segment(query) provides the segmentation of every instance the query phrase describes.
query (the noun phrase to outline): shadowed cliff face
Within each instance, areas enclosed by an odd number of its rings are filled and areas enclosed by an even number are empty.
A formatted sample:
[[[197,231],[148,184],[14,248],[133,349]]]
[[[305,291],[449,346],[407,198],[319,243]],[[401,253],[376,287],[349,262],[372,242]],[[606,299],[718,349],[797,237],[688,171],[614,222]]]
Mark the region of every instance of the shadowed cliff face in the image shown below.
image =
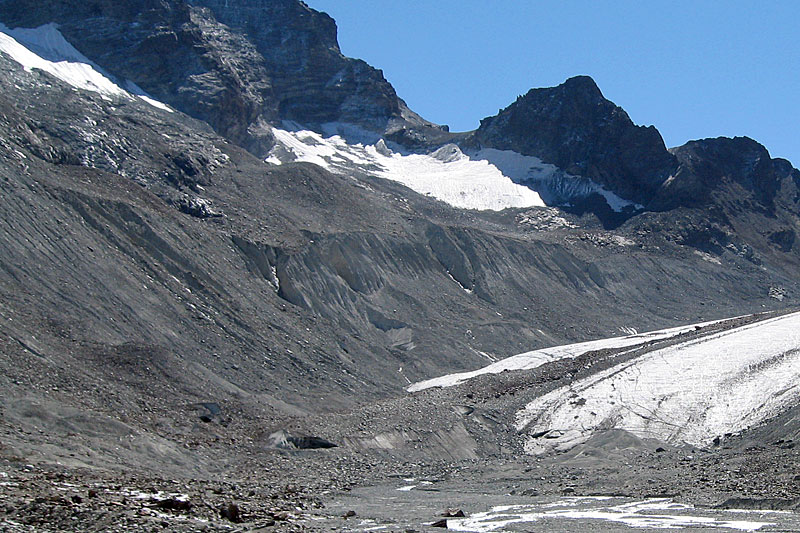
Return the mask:
[[[672,152],[688,172],[684,172],[671,183],[664,184],[664,196],[670,194],[674,196],[673,202],[698,205],[708,202],[713,191],[731,184],[736,184],[750,192],[764,209],[774,209],[776,197],[780,192],[782,180],[787,180],[796,185],[800,182],[800,171],[794,169],[788,161],[781,159],[772,159],[765,147],[750,138],[742,137],[731,138],[719,137],[719,138],[691,141],[680,147],[674,148]]]
[[[605,99],[591,78],[583,76],[570,79],[554,88],[533,89],[495,116],[484,119],[475,134],[476,141],[484,146],[513,151],[538,157],[561,168],[568,173],[589,178],[609,188],[623,197],[646,205],[661,183],[677,170],[678,160],[667,151],[659,132],[653,127],[635,126],[623,109]]]
[[[304,124],[316,124],[334,121],[342,121],[368,125],[371,129],[384,130],[390,118],[400,118],[400,102],[391,84],[387,82],[380,71],[359,60],[344,57],[339,50],[336,24],[327,14],[318,12],[295,0],[259,1],[235,0],[193,0],[193,5],[207,7],[220,22],[244,34],[262,56],[273,81],[280,117]]]

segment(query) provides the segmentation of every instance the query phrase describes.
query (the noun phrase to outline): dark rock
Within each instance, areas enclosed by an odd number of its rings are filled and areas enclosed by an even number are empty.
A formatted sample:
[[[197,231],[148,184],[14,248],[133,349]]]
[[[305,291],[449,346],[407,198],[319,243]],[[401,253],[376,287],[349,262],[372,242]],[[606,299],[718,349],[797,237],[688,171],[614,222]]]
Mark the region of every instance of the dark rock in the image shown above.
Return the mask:
[[[314,10],[295,0],[250,1],[246,0],[198,0],[195,5],[208,7],[218,21],[243,34],[263,58],[263,65],[273,85],[273,95],[280,118],[291,120],[304,124],[317,124],[339,121],[362,124],[383,130],[390,119],[401,115],[400,101],[393,88],[380,71],[360,60],[347,58],[341,54],[337,39],[337,29],[334,20],[326,14]]]
[[[430,524],[431,527],[444,528],[448,528],[447,521],[448,523],[447,519],[441,519]]]
[[[735,497],[726,500],[715,507],[722,509],[751,509],[778,510],[782,511],[789,510],[796,510],[800,509],[800,499],[796,498],[791,499],[783,498],[736,497]]]
[[[735,184],[751,194],[762,208],[770,212],[774,209],[775,198],[784,179],[789,178],[797,181],[800,177],[800,171],[795,169],[785,160],[771,158],[766,148],[752,139],[745,137],[726,138],[726,137],[689,141],[684,145],[670,150],[680,162],[682,167],[681,172],[663,185],[655,201],[659,208],[669,208],[681,205],[701,205],[709,202],[713,192],[727,185]],[[777,241],[783,242],[780,236]],[[783,239],[789,239],[788,235]]]
[[[348,510],[342,515],[344,519],[345,518],[351,518],[356,516],[357,514],[356,512],[352,510]]]
[[[781,251],[786,252],[791,251],[796,240],[796,233],[791,229],[782,229],[784,230],[773,231],[768,237],[769,241],[776,245]]]
[[[299,436],[293,435],[283,430],[270,434],[268,438],[272,447],[288,449],[326,449],[338,447],[337,445],[323,438],[315,436]]]
[[[167,498],[165,499],[153,499],[152,501],[157,508],[168,510],[183,511],[187,511],[191,509],[192,505],[189,500],[173,498]]]
[[[221,517],[235,523],[237,523],[241,521],[240,509],[236,503],[230,503],[227,505],[221,507],[219,512]]]
[[[482,146],[514,151],[539,158],[558,167],[569,174],[589,178],[626,198],[646,205],[664,181],[678,170],[678,160],[668,152],[658,131],[653,127],[636,126],[622,108],[605,99],[594,81],[585,75],[568,80],[557,87],[533,89],[496,115],[482,120],[479,128],[475,133],[475,141]]]

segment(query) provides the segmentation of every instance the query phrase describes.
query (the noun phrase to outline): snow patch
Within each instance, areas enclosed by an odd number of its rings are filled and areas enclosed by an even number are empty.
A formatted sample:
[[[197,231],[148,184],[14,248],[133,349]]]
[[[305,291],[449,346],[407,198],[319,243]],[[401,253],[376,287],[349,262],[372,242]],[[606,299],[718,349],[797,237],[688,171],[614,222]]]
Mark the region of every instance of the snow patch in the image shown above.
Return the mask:
[[[10,29],[0,22],[0,51],[4,52],[28,71],[36,69],[46,72],[76,88],[95,92],[107,98],[115,97],[130,98],[134,95],[151,105],[160,109],[172,112],[166,105],[153,99],[132,82],[126,81],[127,90],[115,83],[107,73],[72,46],[63,36],[54,23],[47,24],[36,28],[20,28]]]
[[[500,210],[511,207],[545,206],[540,196],[529,188],[515,183],[494,166],[485,161],[474,161],[465,155],[454,145],[448,145],[431,154],[405,154],[394,150],[381,139],[375,140],[373,144],[351,143],[338,133],[327,137],[287,122],[288,129],[273,128],[273,133],[279,144],[271,152],[266,160],[274,164],[296,161],[314,163],[332,172],[349,175],[356,171],[401,183],[418,193],[431,196],[459,208],[486,210]],[[362,131],[352,128],[345,132],[349,139],[372,140]],[[337,125],[338,130],[330,126],[328,133],[345,129],[342,125]]]
[[[153,98],[136,84],[129,80],[125,80],[125,86],[128,92],[136,96],[152,106],[170,113],[174,112],[169,106]]]
[[[474,290],[471,289],[465,286],[452,275],[450,271],[446,271],[447,274],[450,279],[455,283],[463,290],[470,295],[474,293]]]
[[[266,159],[268,163],[277,164],[296,161],[314,163],[330,171],[350,175],[356,171],[399,182],[421,194],[431,196],[459,208],[487,210],[555,205],[566,205],[575,198],[600,194],[614,211],[632,211],[643,207],[619,197],[591,180],[567,174],[553,165],[544,163],[536,157],[524,156],[515,152],[492,149],[484,149],[464,154],[456,144],[447,144],[428,154],[406,153],[400,146],[387,142],[375,133],[351,124],[334,122],[321,125],[322,134],[311,131],[296,123],[285,121],[280,128],[272,129],[277,143]]]
[[[716,257],[708,253],[698,250],[694,250],[694,254],[699,256],[702,259],[706,261],[717,265],[721,265],[721,261]]]
[[[642,205],[626,200],[589,179],[568,174],[554,165],[546,163],[534,156],[525,156],[513,151],[492,149],[486,148],[469,155],[476,160],[485,160],[493,165],[516,183],[525,184],[538,192],[547,205],[563,205],[569,203],[571,199],[578,197],[585,197],[595,193],[601,195],[606,201],[611,209],[617,212],[643,209]]]

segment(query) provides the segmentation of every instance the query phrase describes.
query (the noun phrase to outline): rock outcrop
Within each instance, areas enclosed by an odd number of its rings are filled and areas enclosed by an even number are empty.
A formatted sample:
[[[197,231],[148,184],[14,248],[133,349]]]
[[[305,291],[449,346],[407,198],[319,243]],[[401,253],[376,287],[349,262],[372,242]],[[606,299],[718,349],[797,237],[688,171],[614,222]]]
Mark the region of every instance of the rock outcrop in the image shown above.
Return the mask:
[[[193,0],[192,5],[207,7],[217,20],[245,36],[263,58],[265,67],[270,75],[280,118],[295,121],[302,124],[315,124],[338,121],[365,125],[374,130],[383,130],[391,118],[401,117],[400,102],[394,89],[380,71],[357,59],[346,58],[339,49],[336,23],[327,14],[316,11],[295,0]]]
[[[672,180],[665,183],[661,195],[664,199],[665,206],[676,205],[702,205],[708,203],[713,192],[726,185],[735,184],[751,194],[762,207],[769,210],[774,209],[775,199],[781,188],[781,183],[786,179],[796,186],[800,185],[800,171],[792,167],[791,163],[783,159],[773,159],[765,147],[748,137],[728,138],[727,137],[691,141],[671,150],[681,163],[683,171]]]
[[[3,0],[0,4],[0,21],[11,27],[32,27],[55,22],[68,41],[90,59],[121,80],[131,80],[157,99],[209,124],[221,135],[256,152],[271,146],[271,133],[260,124],[278,118],[269,74],[260,55],[248,41],[217,22],[210,14],[177,0],[135,0],[123,3],[103,0],[82,3],[65,0],[50,0],[42,2]]]

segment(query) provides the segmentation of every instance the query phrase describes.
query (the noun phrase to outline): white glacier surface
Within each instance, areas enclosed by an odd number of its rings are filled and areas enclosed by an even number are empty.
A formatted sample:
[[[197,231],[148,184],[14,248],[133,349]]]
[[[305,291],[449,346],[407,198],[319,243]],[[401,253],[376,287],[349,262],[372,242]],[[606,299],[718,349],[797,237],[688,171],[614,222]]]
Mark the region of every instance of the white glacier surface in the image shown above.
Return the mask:
[[[531,435],[547,434],[547,438],[528,438],[525,447],[527,453],[537,454],[553,450],[566,450],[589,439],[595,432],[612,429],[622,429],[644,438],[653,438],[676,444],[708,445],[716,437],[742,431],[778,414],[800,402],[800,313],[794,313],[683,342],[647,353],[537,398],[516,414],[516,429]]]
[[[640,205],[628,201],[588,179],[565,174],[554,165],[543,163],[539,158],[522,155],[512,151],[485,148],[471,153],[463,153],[459,147],[453,144],[446,145],[429,154],[405,153],[399,149],[393,150],[377,135],[350,124],[330,123],[322,125],[323,135],[309,130],[296,123],[285,122],[282,128],[273,128],[273,133],[278,143],[266,160],[274,164],[296,161],[314,163],[330,171],[345,174],[351,173],[355,170],[401,183],[418,193],[431,196],[455,207],[482,210],[500,210],[508,208],[541,207],[547,205],[562,205],[571,198],[584,197],[595,193],[601,195],[614,211],[642,209]]]
[[[356,169],[383,178],[399,182],[418,193],[431,196],[456,207],[483,210],[500,210],[511,207],[528,207],[545,205],[538,194],[529,188],[515,183],[495,166],[485,160],[472,160],[453,145],[448,145],[431,154],[404,154],[393,151],[380,139],[375,144],[349,143],[340,135],[324,136],[312,131],[299,129],[295,126],[294,131],[274,128],[273,132],[279,146],[282,157],[274,151],[266,161],[277,164],[290,160],[314,163],[333,172],[347,174]]]
[[[484,148],[470,155],[473,160],[485,160],[497,168],[516,183],[526,184],[538,191],[545,201],[550,205],[560,204],[571,197],[587,196],[593,193],[598,194],[604,198],[611,209],[618,212],[628,209],[643,209],[643,206],[624,199],[589,179],[569,175],[562,172],[554,165],[545,163],[535,156],[526,156],[510,150],[500,150],[489,148]]]

